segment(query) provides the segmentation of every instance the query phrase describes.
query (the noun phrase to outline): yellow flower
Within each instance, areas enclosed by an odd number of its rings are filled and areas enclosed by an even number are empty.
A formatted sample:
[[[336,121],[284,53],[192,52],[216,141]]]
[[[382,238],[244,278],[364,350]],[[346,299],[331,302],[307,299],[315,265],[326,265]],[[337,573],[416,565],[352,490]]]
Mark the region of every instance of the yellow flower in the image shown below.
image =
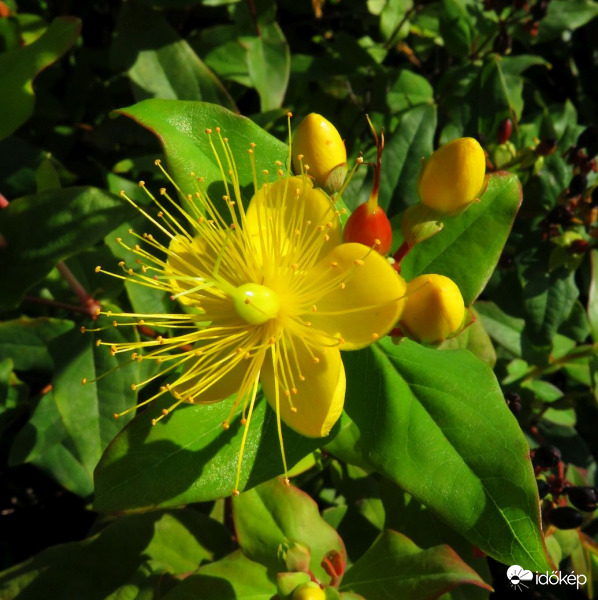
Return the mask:
[[[418,179],[418,194],[423,204],[436,211],[449,214],[457,212],[463,209],[478,197],[483,190],[485,175],[486,161],[484,152],[479,143],[473,138],[459,138],[448,143],[436,150],[423,166]]]
[[[465,315],[464,302],[459,288],[450,278],[435,274],[417,276],[407,284],[407,301],[402,313],[399,326],[406,336],[418,342],[430,344],[437,344],[459,332],[462,326]]]
[[[292,143],[292,161],[294,172],[299,175],[305,168],[318,185],[333,193],[340,190],[347,173],[347,158],[345,145],[335,126],[322,116],[315,113],[309,113],[301,122],[295,132]]]
[[[281,420],[297,432],[310,437],[326,436],[341,414],[345,395],[345,373],[339,350],[362,349],[387,333],[397,321],[404,303],[406,284],[381,255],[358,243],[343,244],[339,215],[331,199],[305,176],[292,176],[279,170],[277,180],[258,187],[254,169],[254,195],[246,211],[243,206],[235,161],[227,141],[217,128],[220,150],[216,150],[211,130],[207,130],[226,190],[220,213],[198,177],[196,194],[184,196],[181,207],[162,189],[162,199],[155,199],[143,184],[144,191],[157,203],[159,211],[156,218],[121,193],[157,227],[168,244],[163,244],[153,234],[129,232],[141,242],[132,247],[118,241],[135,254],[141,270],[135,270],[122,263],[125,274],[115,276],[168,293],[186,309],[168,314],[112,314],[117,326],[127,323],[171,330],[171,336],[128,343],[97,342],[111,347],[112,353],[131,352],[134,360],[153,360],[161,366],[158,374],[132,385],[135,390],[164,373],[179,373],[176,379],[142,404],[169,392],[175,399],[163,416],[183,402],[202,403],[217,402],[236,393],[236,400],[224,428],[242,404],[242,421],[248,428],[260,381],[267,399],[276,413],[284,467],[287,471],[280,425]],[[238,464],[236,491],[242,460],[242,446]]]

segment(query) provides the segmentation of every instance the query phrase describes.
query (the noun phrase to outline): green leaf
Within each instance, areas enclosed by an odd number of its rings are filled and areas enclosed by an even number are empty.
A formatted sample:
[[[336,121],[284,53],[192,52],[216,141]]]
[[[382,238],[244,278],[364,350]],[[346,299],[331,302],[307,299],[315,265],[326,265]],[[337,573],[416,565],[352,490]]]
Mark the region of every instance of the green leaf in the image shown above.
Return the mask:
[[[171,399],[136,416],[108,447],[95,472],[96,492],[94,506],[100,512],[111,512],[161,506],[173,506],[231,495],[235,486],[238,455],[244,430],[237,419],[226,432],[221,424],[229,415],[233,398],[223,402],[205,405],[187,405],[176,409],[168,418],[152,427],[151,419],[160,416],[161,408],[173,404]],[[283,469],[278,439],[275,414],[262,398],[256,404],[246,440],[239,490],[248,489],[282,473]],[[304,456],[329,441],[331,437],[310,439],[293,432],[283,425],[286,457],[290,468]]]
[[[548,4],[548,14],[540,21],[539,26],[538,36],[532,40],[536,43],[545,42],[556,38],[562,36],[563,32],[569,30],[571,31],[583,26],[598,16],[598,6],[593,0],[554,0]]]
[[[210,185],[223,179],[205,130],[220,127],[223,135],[228,137],[232,153],[235,158],[240,184],[243,191],[250,190],[247,199],[253,195],[253,174],[249,157],[247,153],[251,143],[257,144],[254,152],[258,174],[265,169],[274,170],[274,160],[287,161],[288,147],[246,118],[215,105],[206,103],[155,99],[141,102],[133,106],[116,111],[129,117],[158,136],[168,159],[170,174],[185,193],[194,193],[196,188],[190,173],[194,172],[199,176],[204,177],[205,187],[211,192]],[[213,141],[220,147],[217,135]]]
[[[590,255],[591,259],[591,281],[588,294],[588,303],[587,307],[588,317],[591,328],[592,336],[595,342],[598,342],[598,250],[592,250]]]
[[[421,104],[399,115],[392,123],[391,133],[386,134],[386,144],[384,154],[384,163],[381,171],[379,200],[381,205],[387,212],[391,216],[417,201],[416,182],[421,166],[421,158],[430,155],[433,149],[433,138],[436,127],[436,106],[431,104]]]
[[[474,22],[467,10],[467,4],[469,3],[464,0],[442,0],[441,4],[440,21],[440,31],[446,47],[449,53],[454,56],[461,57],[465,57],[469,54],[474,38]]]
[[[116,60],[126,65],[136,99],[158,98],[203,101],[211,102],[238,113],[235,102],[218,78],[202,61],[185,40],[181,39],[173,28],[155,11],[132,2],[124,3],[117,27],[117,39],[113,49],[113,54]]]
[[[163,600],[271,600],[276,593],[276,585],[265,567],[246,558],[241,551],[237,551],[216,562],[202,566],[193,574],[189,576],[169,593],[163,596]]]
[[[447,340],[441,345],[441,349],[467,349],[480,359],[493,368],[496,362],[497,357],[492,342],[481,321],[479,316],[476,315],[476,320],[461,333],[455,337]]]
[[[421,274],[442,274],[454,280],[461,290],[466,306],[470,305],[481,292],[492,274],[503,249],[522,199],[521,188],[517,176],[502,172],[490,177],[487,188],[480,201],[471,205],[463,214],[444,220],[445,226],[441,233],[415,247],[405,258],[401,264],[402,274],[408,281]]]
[[[407,340],[396,347],[388,340],[362,351],[346,353],[344,357],[347,375],[347,395],[345,409],[353,424],[347,428],[359,430],[358,447],[370,466],[391,479],[472,543],[496,559],[507,564],[519,564],[529,569],[543,571],[549,568],[541,536],[536,486],[526,440],[504,401],[503,395],[491,370],[468,352],[459,350],[443,351],[427,349]],[[341,430],[337,439],[341,441],[346,432]]]
[[[0,54],[0,88],[3,92],[0,96],[0,113],[3,117],[0,121],[0,139],[3,139],[15,131],[30,117],[33,112],[35,101],[32,84],[37,74],[60,58],[66,51],[70,49],[77,39],[80,31],[80,20],[73,17],[60,17],[54,20],[46,32],[36,41],[28,46]]]
[[[276,478],[233,498],[233,514],[238,542],[242,550],[247,557],[277,572],[290,571],[279,552],[279,547],[283,544],[299,543],[309,549],[311,555],[310,570],[320,581],[328,581],[329,576],[321,566],[322,561],[328,552],[333,550],[340,553],[346,563],[346,555],[343,543],[336,531],[322,519],[315,503],[307,494],[295,487],[285,485],[281,478]]]
[[[152,581],[154,589],[151,598],[157,597],[172,585],[172,576],[182,576],[196,569],[199,563],[222,556],[230,547],[230,537],[222,526],[201,513],[190,510],[177,510],[122,517],[110,524],[98,535],[81,542],[64,544],[47,549],[35,557],[0,574],[0,596],[5,600],[54,600],[58,598],[84,598],[88,600],[104,600],[119,587],[130,582],[132,588],[139,588]],[[131,598],[126,594],[116,598]],[[152,574],[162,576],[152,579]]]
[[[93,493],[93,471],[107,445],[122,428],[130,416],[115,421],[113,415],[134,406],[136,394],[130,390],[131,382],[137,380],[138,363],[119,357],[113,357],[105,347],[98,348],[92,335],[73,329],[53,339],[48,347],[55,368],[52,383],[52,393],[43,397],[29,421],[15,439],[10,459],[12,464],[31,462],[42,468],[68,489],[84,497]],[[115,369],[113,373],[95,383],[82,384],[82,377],[92,378]],[[110,332],[110,340],[126,341],[121,328]],[[98,319],[99,326],[107,324]]]
[[[260,107],[262,112],[278,108],[282,105],[289,81],[291,60],[289,47],[283,32],[276,22],[260,27],[260,36],[240,37],[239,42],[246,52],[249,76],[260,97]]]
[[[388,480],[382,480],[380,488],[386,514],[385,528],[399,531],[422,549],[426,549],[445,544],[455,551],[461,559],[488,583],[492,582],[492,578],[486,557],[476,552],[474,546],[445,524],[429,510]],[[489,595],[487,589],[466,587],[453,590],[448,597],[442,596],[443,600],[486,600]]]
[[[548,272],[548,248],[536,247],[524,255],[518,257],[518,269],[522,287],[523,303],[526,318],[525,332],[533,343],[537,346],[550,346],[560,326],[564,323],[571,312],[579,294],[575,279],[575,273],[563,267]]]
[[[74,255],[101,240],[113,229],[130,215],[132,209],[120,198],[93,187],[76,187],[67,189],[49,191],[15,200],[5,209],[0,212],[0,231],[7,244],[0,249],[0,278],[5,286],[0,301],[0,310],[6,310],[17,305],[26,291],[50,272],[57,262]]]
[[[487,589],[491,589],[474,570],[467,566],[449,546],[437,546],[428,550],[422,550],[404,535],[391,530],[384,531],[373,545],[345,574],[339,590],[355,592],[369,598],[411,598],[421,600],[432,600],[460,585],[469,584]]]
[[[428,81],[422,76],[405,69],[401,69],[398,73],[386,95],[386,98],[391,114],[398,113],[412,108],[421,104],[433,104],[433,98],[434,92],[432,87]]]
[[[73,321],[42,317],[34,319],[23,317],[21,318],[0,323],[0,360],[12,358],[14,362],[14,368],[18,371],[32,371],[51,372],[55,365],[47,347],[50,340],[72,329],[74,325]]]

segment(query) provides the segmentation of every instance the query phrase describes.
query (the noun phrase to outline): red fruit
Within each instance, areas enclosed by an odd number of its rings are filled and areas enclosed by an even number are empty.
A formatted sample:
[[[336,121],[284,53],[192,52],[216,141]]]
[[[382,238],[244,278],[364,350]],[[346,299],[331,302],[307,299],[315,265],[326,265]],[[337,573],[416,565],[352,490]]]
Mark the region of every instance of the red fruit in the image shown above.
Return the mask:
[[[505,118],[500,124],[497,133],[497,140],[499,144],[503,144],[507,142],[510,138],[512,133],[513,128],[513,124],[510,118]]]
[[[392,244],[392,230],[390,222],[383,209],[378,205],[371,209],[370,203],[367,202],[357,207],[349,218],[344,229],[344,241],[348,243],[352,242],[359,243],[377,250],[380,254],[385,255],[389,252]]]

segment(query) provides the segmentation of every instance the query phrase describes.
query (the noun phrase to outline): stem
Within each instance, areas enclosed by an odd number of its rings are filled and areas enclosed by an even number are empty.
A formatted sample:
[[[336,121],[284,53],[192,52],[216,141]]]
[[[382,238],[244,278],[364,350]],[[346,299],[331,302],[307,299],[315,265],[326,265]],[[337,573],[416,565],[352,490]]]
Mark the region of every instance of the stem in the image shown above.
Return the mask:
[[[70,311],[75,312],[83,313],[89,315],[89,309],[84,307],[73,305],[70,304],[52,300],[30,296],[25,296],[23,301],[29,302],[60,308]]]
[[[547,371],[565,365],[569,362],[576,359],[590,357],[594,355],[598,352],[598,344],[593,345],[584,347],[584,348],[566,355],[558,359],[556,359],[546,366],[540,367],[536,367],[527,373],[522,379],[524,381],[528,381],[537,378]]]
[[[100,305],[87,291],[82,285],[63,261],[59,261],[56,266],[62,276],[72,289],[79,299],[87,314],[94,319],[97,317],[97,311],[100,307]]]
[[[256,8],[255,7],[254,0],[248,0],[248,2],[250,10],[253,23],[256,31],[256,35],[261,38],[261,32],[259,24],[257,18]]]
[[[377,151],[377,156],[372,191],[368,203],[371,213],[378,207],[378,198],[380,183],[381,161],[382,155],[384,148],[384,129],[381,130],[379,138],[373,125],[368,115],[365,115],[375,140]]]
[[[395,262],[394,266],[395,270],[400,273],[401,270],[400,265],[404,257],[408,254],[412,247],[410,246],[404,241],[393,256]]]

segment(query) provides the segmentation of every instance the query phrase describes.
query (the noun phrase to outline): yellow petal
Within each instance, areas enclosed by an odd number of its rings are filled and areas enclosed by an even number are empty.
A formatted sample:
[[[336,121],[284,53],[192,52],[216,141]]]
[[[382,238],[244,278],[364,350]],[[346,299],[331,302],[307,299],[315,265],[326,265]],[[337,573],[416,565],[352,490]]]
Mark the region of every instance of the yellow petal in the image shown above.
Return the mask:
[[[177,292],[188,292],[176,297],[178,301],[186,306],[197,309],[206,314],[206,320],[222,322],[243,323],[235,311],[232,298],[222,291],[217,291],[218,285],[214,279],[219,253],[204,237],[195,237],[191,242],[182,236],[178,236],[170,242],[169,250],[172,254],[168,258],[165,271],[168,275],[172,275],[170,282],[177,288]],[[218,271],[220,278],[236,284],[237,273],[233,279],[232,268],[223,260],[219,265]],[[207,283],[215,289],[200,288]]]
[[[406,283],[383,256],[361,244],[350,243],[340,245],[331,251],[308,275],[308,281],[321,282],[322,287],[328,285],[329,289],[319,299],[314,299],[315,311],[304,318],[309,320],[314,328],[320,329],[337,338],[344,340],[341,349],[352,350],[367,346],[390,331],[395,325],[399,318],[405,302]]]
[[[336,214],[334,205],[330,199],[322,190],[313,188],[313,184],[308,178],[296,176],[280,179],[273,183],[262,186],[253,197],[247,211],[245,228],[251,239],[258,257],[263,255],[262,249],[267,250],[267,258],[270,262],[273,256],[285,256],[299,250],[301,241],[314,232],[320,226],[326,229],[315,239],[321,239],[325,234],[329,238],[313,260],[321,258],[334,246],[340,244],[342,235],[339,219]],[[301,260],[301,255],[297,254],[297,260]]]
[[[294,430],[307,437],[321,437],[327,435],[342,413],[346,386],[345,373],[339,350],[335,348],[328,348],[325,352],[321,351],[310,352],[304,341],[294,337],[287,339],[286,345],[293,344],[298,361],[285,362],[283,367],[280,363],[275,375],[271,357],[267,357],[262,368],[261,379],[265,395],[273,409],[276,410],[276,389],[278,385],[280,418]],[[284,368],[286,379],[294,389],[286,390],[280,368]],[[277,346],[279,359],[285,361],[280,342]],[[291,401],[296,411],[291,410]],[[316,364],[314,356],[319,360]]]
[[[193,403],[211,403],[221,401],[238,392],[242,393],[248,389],[253,382],[246,381],[246,377],[252,365],[253,360],[246,360],[241,356],[230,355],[231,353],[219,355],[217,359],[210,361],[214,366],[212,371],[199,371],[207,360],[199,356],[195,362],[190,362],[179,379],[172,386],[172,390],[187,400],[191,395]],[[221,365],[216,365],[221,359],[225,359]],[[195,370],[199,375],[192,375]]]

